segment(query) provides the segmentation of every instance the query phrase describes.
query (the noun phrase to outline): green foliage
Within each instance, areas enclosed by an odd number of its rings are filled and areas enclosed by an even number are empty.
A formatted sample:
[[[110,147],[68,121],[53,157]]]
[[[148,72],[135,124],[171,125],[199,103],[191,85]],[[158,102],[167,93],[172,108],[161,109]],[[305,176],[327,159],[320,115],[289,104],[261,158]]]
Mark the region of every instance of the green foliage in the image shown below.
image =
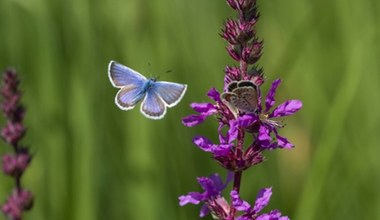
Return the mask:
[[[47,0],[0,0],[0,70],[10,66],[16,68],[21,78],[24,95],[23,103],[27,106],[26,122],[28,133],[24,143],[31,147],[35,159],[23,180],[24,186],[36,194],[35,208],[26,215],[26,219],[82,220],[107,219],[180,220],[197,219],[199,208],[194,206],[179,207],[177,196],[199,189],[194,177],[208,175],[216,171],[222,171],[214,161],[190,143],[194,134],[206,134],[216,140],[216,122],[211,120],[197,128],[185,128],[180,121],[183,116],[193,113],[188,104],[208,100],[205,94],[211,87],[222,88],[224,66],[232,63],[224,49],[225,43],[218,35],[223,20],[232,13],[223,1],[200,0],[196,1],[163,0],[157,1],[127,0],[97,1],[81,0],[51,1]],[[270,0],[259,2],[262,17],[259,23],[258,35],[265,39],[264,52],[261,62],[269,82],[279,77],[284,79],[277,96],[278,102],[290,98],[300,98],[304,103],[304,108],[287,122],[286,136],[297,146],[294,150],[266,152],[267,162],[244,173],[242,181],[242,197],[252,202],[260,188],[273,186],[273,194],[269,209],[277,208],[295,220],[334,219],[380,219],[378,187],[380,183],[378,156],[380,152],[379,143],[380,117],[378,59],[380,55],[379,2],[375,0],[364,1],[344,0],[330,1]],[[161,73],[161,79],[189,84],[188,93],[179,105],[169,110],[164,120],[154,121],[144,118],[137,109],[127,112],[120,111],[114,104],[115,89],[111,85],[107,76],[107,64],[112,58],[149,76]],[[0,201],[4,201],[12,185],[9,178],[0,175]],[[7,151],[2,143],[0,153]],[[169,74],[162,74],[169,69],[173,71]]]

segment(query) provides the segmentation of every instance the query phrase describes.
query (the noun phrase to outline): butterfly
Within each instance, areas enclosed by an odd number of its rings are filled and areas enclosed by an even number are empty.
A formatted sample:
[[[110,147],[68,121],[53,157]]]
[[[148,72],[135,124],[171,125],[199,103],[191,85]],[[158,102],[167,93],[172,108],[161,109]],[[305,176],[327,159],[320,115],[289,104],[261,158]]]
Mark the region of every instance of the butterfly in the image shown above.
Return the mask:
[[[157,78],[147,78],[132,69],[114,61],[110,61],[108,68],[108,75],[113,86],[120,89],[116,95],[115,102],[118,107],[123,110],[129,110],[134,108],[138,102],[142,100],[140,108],[141,113],[146,117],[152,119],[162,119],[165,115],[168,107],[172,107],[179,103],[186,91],[188,85],[162,81],[157,81]]]
[[[227,92],[222,93],[222,99],[226,101],[228,104],[237,109],[241,112],[246,113],[253,113],[257,110],[258,100],[257,86],[252,82],[248,80],[242,80],[240,81],[232,81],[227,87]]]

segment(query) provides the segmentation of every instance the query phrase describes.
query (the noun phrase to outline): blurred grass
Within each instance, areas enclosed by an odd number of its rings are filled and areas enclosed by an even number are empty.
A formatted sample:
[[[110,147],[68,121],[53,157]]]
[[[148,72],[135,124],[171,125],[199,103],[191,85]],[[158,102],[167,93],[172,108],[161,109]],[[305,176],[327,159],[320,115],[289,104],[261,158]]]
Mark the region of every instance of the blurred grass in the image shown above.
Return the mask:
[[[13,65],[20,74],[27,108],[26,123],[29,130],[24,143],[32,148],[35,157],[22,182],[37,195],[34,210],[26,215],[27,219],[74,219],[197,219],[199,207],[191,206],[179,208],[177,196],[189,192],[199,190],[195,177],[222,170],[209,157],[190,143],[194,134],[205,134],[216,139],[215,122],[209,121],[199,127],[189,129],[181,125],[180,118],[193,112],[188,106],[192,102],[208,101],[205,94],[210,87],[222,88],[224,65],[233,63],[224,50],[225,43],[218,36],[222,21],[234,13],[221,1],[190,1],[170,0],[152,1],[130,0],[94,1],[0,0],[0,70]],[[287,127],[282,131],[296,146],[295,150],[267,152],[267,162],[244,173],[242,187],[243,197],[252,202],[261,187],[273,186],[274,192],[269,208],[277,208],[293,219],[305,220],[322,219],[380,219],[380,198],[377,187],[380,183],[378,156],[380,152],[378,131],[380,127],[379,78],[380,37],[379,20],[380,3],[375,0],[361,1],[272,1],[259,1],[262,16],[259,25],[258,35],[265,39],[264,55],[260,64],[264,67],[269,82],[278,77],[284,79],[276,99],[299,98],[304,102],[304,108],[292,118],[286,119]],[[188,93],[179,105],[169,111],[164,120],[154,121],[145,119],[137,109],[127,112],[120,111],[113,102],[116,91],[109,82],[106,70],[110,59],[117,60],[149,76],[159,74],[171,68],[172,74],[161,74],[162,79],[189,84]],[[0,176],[0,201],[4,201],[12,183],[7,177]],[[0,154],[6,151],[6,147],[0,147]]]

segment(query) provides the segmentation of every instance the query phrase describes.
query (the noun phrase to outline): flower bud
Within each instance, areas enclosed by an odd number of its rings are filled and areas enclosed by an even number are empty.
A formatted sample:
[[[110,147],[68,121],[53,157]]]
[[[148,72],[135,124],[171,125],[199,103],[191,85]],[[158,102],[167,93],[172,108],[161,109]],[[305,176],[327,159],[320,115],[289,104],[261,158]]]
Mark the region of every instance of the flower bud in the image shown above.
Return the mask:
[[[22,216],[22,212],[26,210],[29,210],[33,205],[33,201],[34,199],[32,193],[29,191],[23,190],[19,190],[15,189],[12,194],[8,199],[6,203],[1,207],[2,212],[10,219],[15,220],[20,220]]]
[[[23,136],[25,134],[25,130],[26,130],[22,123],[18,122],[16,122],[8,121],[7,125],[1,130],[1,135],[6,142],[11,145],[15,145]]]
[[[21,175],[25,170],[29,164],[31,160],[31,158],[29,154],[27,153],[21,153],[19,154],[13,155],[9,154],[5,154],[2,158],[3,168],[3,172],[7,174],[8,175],[16,177]]]

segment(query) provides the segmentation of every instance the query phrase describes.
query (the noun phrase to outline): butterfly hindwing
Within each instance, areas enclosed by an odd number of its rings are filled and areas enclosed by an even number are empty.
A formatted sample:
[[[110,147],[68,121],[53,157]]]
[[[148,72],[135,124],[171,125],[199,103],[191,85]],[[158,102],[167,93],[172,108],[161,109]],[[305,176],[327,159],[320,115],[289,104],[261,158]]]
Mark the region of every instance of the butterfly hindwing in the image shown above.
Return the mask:
[[[248,112],[252,113],[256,111],[257,105],[257,93],[255,89],[251,87],[240,87],[233,90],[233,92],[237,95],[238,99],[235,100],[233,104],[240,110],[243,112]]]
[[[187,87],[187,85],[176,83],[161,81],[159,81],[155,83],[153,88],[151,89],[153,90],[159,95],[166,104],[168,107],[172,107],[179,103],[186,91]]]
[[[159,119],[163,118],[166,113],[166,105],[157,92],[153,90],[148,90],[144,99],[142,103],[141,104],[140,110],[143,115],[151,119]]]
[[[115,98],[115,102],[118,107],[123,110],[129,110],[135,107],[135,106],[140,100],[144,98],[145,94],[142,90],[141,87],[133,85],[127,85],[129,86],[122,87],[117,94]]]

